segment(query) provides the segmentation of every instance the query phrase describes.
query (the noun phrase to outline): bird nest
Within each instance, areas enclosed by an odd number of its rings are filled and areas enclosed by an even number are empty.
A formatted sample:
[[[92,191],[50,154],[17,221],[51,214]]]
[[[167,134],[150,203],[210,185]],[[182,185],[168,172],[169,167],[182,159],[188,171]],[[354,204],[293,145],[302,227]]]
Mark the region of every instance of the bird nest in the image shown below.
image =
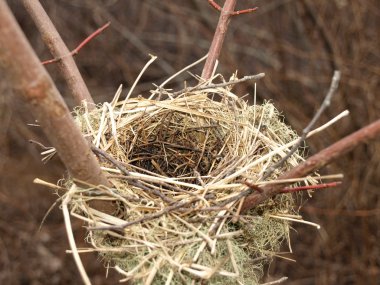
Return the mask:
[[[66,185],[70,190],[69,207],[72,215],[85,221],[88,228],[87,240],[91,248],[77,251],[97,251],[108,266],[113,267],[124,276],[121,281],[128,281],[134,284],[258,284],[265,266],[278,252],[282,243],[289,240],[289,221],[283,217],[298,215],[294,205],[294,194],[280,194],[244,214],[240,212],[245,196],[252,192],[247,183],[258,185],[272,183],[283,172],[295,166],[303,159],[297,152],[290,157],[285,164],[263,182],[262,178],[268,167],[286,155],[290,142],[296,141],[298,137],[282,120],[272,103],[267,102],[262,105],[250,106],[231,92],[229,86],[219,87],[200,86],[171,94],[169,90],[159,90],[160,95],[168,97],[164,100],[145,99],[140,97],[117,102],[105,103],[89,113],[85,108],[78,109],[76,119],[85,136],[92,141],[103,169],[113,187],[80,187],[71,182]],[[314,182],[310,178],[306,183]]]

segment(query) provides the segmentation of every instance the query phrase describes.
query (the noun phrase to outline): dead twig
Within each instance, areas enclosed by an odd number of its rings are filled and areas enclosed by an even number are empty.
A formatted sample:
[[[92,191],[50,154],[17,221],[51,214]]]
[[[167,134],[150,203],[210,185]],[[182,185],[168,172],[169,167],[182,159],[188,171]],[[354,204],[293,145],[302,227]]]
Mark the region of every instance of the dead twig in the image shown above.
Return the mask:
[[[365,127],[364,127],[350,135],[347,136],[316,154],[312,156],[296,167],[278,177],[278,180],[303,177],[315,171],[337,159],[339,157],[351,151],[356,147],[361,144],[377,138],[380,134],[380,119]],[[269,185],[262,187],[263,191],[262,193],[254,193],[245,198],[241,213],[244,213],[253,208],[259,204],[281,192],[285,185],[290,183],[283,183],[285,184]]]
[[[301,136],[298,140],[296,144],[294,144],[290,151],[278,162],[272,166],[268,168],[268,169],[262,178],[264,180],[270,176],[274,171],[282,166],[298,149],[305,140],[307,136],[317,121],[321,116],[324,111],[330,106],[332,98],[336,91],[337,90],[341,75],[339,71],[335,71],[332,79],[330,87],[326,96],[323,102],[318,110],[306,128],[304,128]]]
[[[294,187],[286,187],[281,190],[280,193],[290,193],[303,191],[312,190],[323,189],[335,187],[343,183],[338,181],[338,182],[323,183],[315,185],[300,186]]]
[[[219,88],[227,86],[229,86],[244,82],[250,80],[257,80],[261,79],[265,77],[265,73],[260,73],[256,75],[245,76],[242,78],[234,80],[232,80],[228,82],[214,84],[204,85],[206,86],[200,85],[192,87],[189,87],[173,93],[172,96],[174,97],[184,93],[190,93],[188,92],[198,91],[215,88]]]
[[[92,145],[91,149],[96,155],[101,156],[116,166],[123,174],[127,176],[131,176],[130,172],[124,167],[122,163],[118,161],[106,152]],[[129,184],[133,186],[137,187],[153,194],[159,197],[164,201],[168,203],[172,203],[175,202],[175,201],[167,197],[159,191],[148,187],[140,181],[136,179],[134,179],[129,181]]]
[[[140,223],[158,218],[175,210],[181,208],[186,205],[196,201],[197,199],[189,201],[184,201],[178,202],[170,206],[166,207],[162,210],[153,214],[145,215],[141,218],[136,220],[124,223],[120,225],[114,226],[105,226],[89,228],[89,230],[117,230],[124,229],[130,226],[135,224]]]

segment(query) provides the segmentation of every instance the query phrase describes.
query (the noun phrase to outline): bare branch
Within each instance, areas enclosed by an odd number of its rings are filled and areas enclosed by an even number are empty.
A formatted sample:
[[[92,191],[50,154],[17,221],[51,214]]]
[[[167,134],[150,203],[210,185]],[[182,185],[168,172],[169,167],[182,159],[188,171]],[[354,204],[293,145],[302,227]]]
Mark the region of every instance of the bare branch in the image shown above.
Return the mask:
[[[338,87],[339,81],[341,76],[339,71],[335,71],[333,76],[329,90],[324,100],[319,109],[314,116],[306,128],[304,128],[301,136],[288,153],[278,162],[269,168],[261,179],[264,180],[272,174],[274,170],[281,167],[298,149],[305,140],[313,127],[324,111],[330,106],[332,97],[335,93]]]
[[[21,30],[5,1],[0,1],[0,66],[8,76],[8,80],[15,90],[17,95],[24,99],[33,115],[39,122],[44,132],[52,144],[56,149],[60,157],[72,176],[80,180],[95,185],[103,184],[108,186],[108,182],[103,174],[98,163],[89,146],[73,119],[59,92],[48,74],[41,64],[39,60]]]
[[[380,119],[365,127],[364,127],[350,135],[347,136],[316,154],[312,156],[302,163],[279,177],[278,180],[303,177],[315,171],[337,159],[339,157],[351,151],[360,144],[365,143],[380,136]],[[289,184],[288,182],[283,184],[269,185],[262,187],[263,191],[262,193],[255,193],[248,196],[245,200],[241,212],[244,213],[270,198],[280,193],[284,186],[284,184]]]
[[[214,36],[213,40],[210,47],[205,65],[203,69],[201,77],[206,80],[210,78],[211,76],[216,62],[219,57],[225,37],[230,19],[231,14],[234,10],[237,0],[226,0],[221,13]]]
[[[200,85],[192,87],[189,87],[173,93],[172,96],[174,97],[184,93],[209,89],[216,88],[224,87],[233,85],[247,81],[252,80],[257,80],[261,79],[266,76],[265,75],[264,73],[260,73],[256,75],[245,76],[242,78],[234,80],[232,80],[228,82],[214,84],[204,85]]]
[[[250,13],[255,11],[259,8],[257,7],[253,8],[245,9],[242,10],[234,11],[230,14],[233,16],[237,15]],[[218,11],[222,11],[222,7],[219,5],[213,0],[208,0],[209,4]]]
[[[108,28],[111,22],[107,22],[107,23],[98,29],[90,35],[84,40],[74,49],[68,54],[67,54],[62,57],[60,57],[48,60],[42,62],[43,65],[46,65],[54,63],[59,61],[63,59],[64,57],[73,56],[77,55],[82,48],[90,42],[90,41],[96,37],[101,33],[107,28]]]
[[[343,183],[339,181],[335,181],[337,182],[323,183],[315,185],[311,185],[292,187],[286,187],[281,190],[280,193],[288,193],[304,191],[311,190],[323,189],[335,187]]]
[[[72,56],[68,56],[70,52],[60,36],[54,25],[39,1],[37,0],[22,0],[24,6],[32,18],[41,34],[43,41],[47,46],[54,58],[62,59],[58,63],[59,69],[67,84],[71,94],[77,105],[81,105],[82,101],[89,103],[89,109],[94,108],[94,102],[86,85],[78,69]]]
[[[220,54],[226,34],[231,16],[252,12],[256,10],[257,8],[248,9],[239,11],[234,11],[236,4],[237,0],[226,0],[224,5],[222,9],[214,0],[208,0],[212,7],[222,12],[221,13],[215,32],[208,54],[208,57],[202,72],[202,78],[206,80],[210,78],[212,74],[215,64],[220,55]]]

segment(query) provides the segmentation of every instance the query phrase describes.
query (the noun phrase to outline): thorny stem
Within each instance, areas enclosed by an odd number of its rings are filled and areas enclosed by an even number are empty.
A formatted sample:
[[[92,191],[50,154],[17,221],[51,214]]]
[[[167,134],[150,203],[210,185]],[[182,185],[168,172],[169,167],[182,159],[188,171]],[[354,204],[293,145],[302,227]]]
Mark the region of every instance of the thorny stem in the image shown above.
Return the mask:
[[[87,101],[89,110],[95,108],[94,101],[78,69],[72,56],[68,56],[70,52],[41,4],[40,1],[34,0],[22,0],[24,6],[32,18],[41,34],[42,39],[50,51],[54,58],[59,58],[58,67],[67,84],[71,94],[77,105],[81,105],[83,101]]]
[[[328,147],[322,150],[318,153],[312,156],[296,167],[290,170],[279,177],[278,180],[304,177],[309,174],[336,160],[339,157],[351,151],[360,144],[369,142],[371,140],[375,139],[380,136],[380,118],[378,120],[367,126],[347,136]],[[262,187],[263,193],[254,193],[245,198],[241,213],[244,213],[270,198],[278,194],[284,188],[284,184],[289,184],[289,183],[269,185]]]

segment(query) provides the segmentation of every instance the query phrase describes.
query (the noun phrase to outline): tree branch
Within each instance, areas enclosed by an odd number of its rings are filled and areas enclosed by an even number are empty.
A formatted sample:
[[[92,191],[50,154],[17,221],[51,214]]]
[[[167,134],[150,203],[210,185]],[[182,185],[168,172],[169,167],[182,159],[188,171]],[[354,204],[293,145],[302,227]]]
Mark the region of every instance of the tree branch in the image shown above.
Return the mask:
[[[276,169],[281,167],[298,149],[305,140],[313,127],[324,111],[330,106],[332,97],[336,91],[340,80],[340,76],[341,76],[339,71],[335,71],[332,79],[330,87],[326,96],[323,102],[318,110],[306,128],[304,128],[301,136],[288,153],[278,162],[272,166],[267,170],[262,178],[263,181],[270,176],[274,171]]]
[[[17,92],[16,92],[27,104],[34,117],[39,121],[43,130],[50,142],[56,149],[58,154],[72,176],[77,179],[95,185],[109,185],[107,179],[103,174],[98,163],[89,146],[73,119],[67,107],[60,94],[47,72],[43,67],[16,21],[5,1],[0,1],[0,67],[4,70],[8,77],[9,82]]]
[[[237,0],[226,0],[220,15],[219,21],[208,53],[208,57],[204,66],[201,77],[206,80],[210,78],[211,76],[216,62],[219,57],[223,44],[227,30],[229,22],[235,7]]]
[[[347,136],[316,154],[312,156],[302,163],[279,177],[278,180],[303,177],[315,171],[337,159],[339,157],[351,151],[360,144],[365,143],[380,136],[380,119],[371,124]],[[254,193],[246,197],[241,212],[244,213],[270,198],[280,193],[284,186],[284,184],[290,184],[288,183],[281,184],[269,185],[262,187],[262,193]]]
[[[107,28],[108,28],[111,22],[107,22],[107,23],[98,29],[90,35],[84,40],[74,49],[68,54],[65,55],[65,56],[57,58],[55,58],[41,62],[44,65],[52,64],[61,60],[65,57],[72,56],[72,57],[78,54],[81,49],[86,45],[93,39],[99,35],[101,33]]]
[[[32,18],[41,34],[42,39],[50,51],[54,58],[58,58],[62,59],[58,63],[58,67],[67,84],[71,94],[77,105],[81,105],[82,101],[90,103],[88,107],[90,109],[94,108],[94,102],[86,85],[78,69],[72,56],[68,56],[70,52],[60,36],[54,25],[39,1],[37,0],[22,0],[24,6]]]
[[[259,8],[256,7],[254,8],[244,9],[242,10],[234,11],[230,14],[233,16],[237,15],[250,13],[255,11]],[[214,0],[208,0],[209,3],[212,7],[218,11],[222,11],[222,7],[217,4]]]
[[[221,12],[220,16],[213,39],[209,50],[207,59],[204,67],[202,73],[201,77],[206,80],[210,78],[212,74],[215,64],[219,57],[227,31],[229,22],[231,16],[238,15],[255,11],[257,8],[248,9],[239,11],[234,11],[236,4],[237,0],[226,0],[224,5],[222,9],[219,5],[214,2],[209,0],[210,5]]]

